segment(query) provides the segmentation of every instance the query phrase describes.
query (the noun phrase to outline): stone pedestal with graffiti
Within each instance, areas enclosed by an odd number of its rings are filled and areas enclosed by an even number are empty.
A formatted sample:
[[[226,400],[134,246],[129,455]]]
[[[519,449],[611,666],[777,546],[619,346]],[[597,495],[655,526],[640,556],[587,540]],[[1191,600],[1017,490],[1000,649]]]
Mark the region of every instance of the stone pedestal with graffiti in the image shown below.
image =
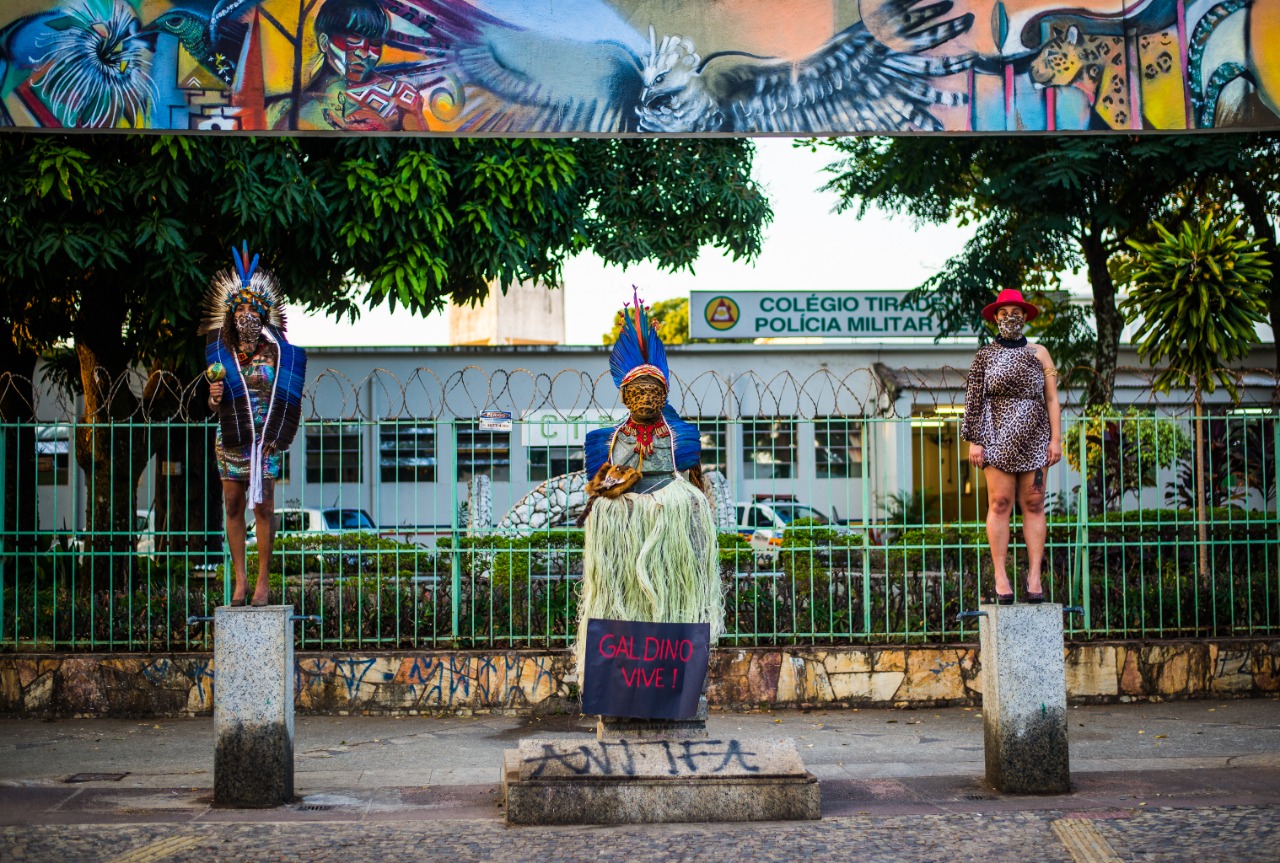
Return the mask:
[[[697,740],[566,740],[526,739],[504,755],[503,776],[508,824],[609,824],[677,822],[812,820],[820,819],[820,793],[816,776],[806,771],[792,740],[712,738]]]
[[[999,606],[989,604],[981,606],[986,615],[980,619],[980,643],[982,666],[985,766],[987,781],[1002,792],[1016,794],[1066,793],[1070,790],[1066,706],[1066,682],[1061,604]]]
[[[290,801],[294,793],[294,664],[292,606],[220,607],[215,611],[215,643],[214,720],[216,743],[214,767],[214,800],[218,805],[243,808],[273,807]]]

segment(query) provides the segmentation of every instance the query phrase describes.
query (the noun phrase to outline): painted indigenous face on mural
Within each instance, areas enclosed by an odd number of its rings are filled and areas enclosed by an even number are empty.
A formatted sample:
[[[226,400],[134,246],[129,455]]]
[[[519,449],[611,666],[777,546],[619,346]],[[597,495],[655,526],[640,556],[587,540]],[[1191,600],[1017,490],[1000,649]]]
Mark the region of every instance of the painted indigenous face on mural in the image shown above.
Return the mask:
[[[652,425],[660,419],[662,410],[666,403],[667,389],[659,379],[648,375],[639,377],[623,386],[621,393],[622,400],[634,420],[645,425]]]
[[[1022,337],[1024,327],[1026,320],[1025,314],[1021,307],[1010,305],[999,307],[995,314],[996,323],[1001,337],[1010,340],[1016,340]]]
[[[351,33],[338,33],[330,37],[320,32],[317,36],[317,43],[321,48],[329,65],[349,82],[354,83],[363,82],[371,76],[380,59],[383,49],[383,41]]]

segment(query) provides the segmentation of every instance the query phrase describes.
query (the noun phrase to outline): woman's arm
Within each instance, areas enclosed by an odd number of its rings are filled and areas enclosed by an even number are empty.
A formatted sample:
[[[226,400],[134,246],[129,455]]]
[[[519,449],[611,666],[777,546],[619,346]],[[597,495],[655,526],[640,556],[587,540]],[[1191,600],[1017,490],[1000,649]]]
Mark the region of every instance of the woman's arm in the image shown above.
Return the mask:
[[[1046,348],[1037,345],[1036,351],[1044,369],[1045,377],[1044,393],[1046,402],[1046,408],[1050,426],[1050,441],[1048,451],[1048,465],[1052,466],[1062,459],[1061,429],[1061,414],[1057,388],[1058,373]]]
[[[973,466],[980,468],[985,466],[984,449],[985,442],[982,436],[982,418],[984,403],[985,354],[981,350],[975,355],[967,376],[964,412],[961,429],[961,437],[970,443],[968,459]]]

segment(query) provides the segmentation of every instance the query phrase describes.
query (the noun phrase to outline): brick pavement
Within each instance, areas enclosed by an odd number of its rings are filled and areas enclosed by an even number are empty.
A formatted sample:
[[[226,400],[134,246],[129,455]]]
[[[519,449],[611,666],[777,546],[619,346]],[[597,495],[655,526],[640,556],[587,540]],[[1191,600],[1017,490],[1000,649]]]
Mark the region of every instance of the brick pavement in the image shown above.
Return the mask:
[[[1096,813],[1097,817],[1052,810],[1026,812],[874,815],[830,818],[810,823],[633,826],[609,828],[506,828],[494,820],[429,820],[412,822],[210,823],[9,827],[0,829],[0,859],[21,863],[32,861],[139,863],[208,863],[212,861],[335,861],[339,863],[377,863],[446,860],[455,862],[544,860],[568,863],[637,860],[659,863],[765,861],[821,861],[827,863],[882,861],[1017,863],[1098,863],[1110,859],[1147,863],[1275,863],[1280,853],[1280,825],[1277,807],[1216,807]],[[1072,839],[1072,835],[1094,836],[1093,843]]]
[[[574,717],[389,720],[358,717],[304,720],[299,724],[299,801],[278,809],[246,811],[212,808],[208,720],[27,722],[0,721],[0,861],[143,863],[300,860],[393,863],[422,860],[675,861],[951,861],[1109,863],[1279,863],[1280,840],[1280,702],[1255,700],[1073,709],[1072,724],[1073,792],[1035,798],[1000,795],[982,783],[980,717],[973,711],[864,711],[712,716],[722,732],[793,736],[822,784],[823,821],[785,824],[709,824],[564,828],[505,828],[498,793],[498,753],[524,735],[582,735],[588,723]],[[123,772],[115,781],[71,773]]]

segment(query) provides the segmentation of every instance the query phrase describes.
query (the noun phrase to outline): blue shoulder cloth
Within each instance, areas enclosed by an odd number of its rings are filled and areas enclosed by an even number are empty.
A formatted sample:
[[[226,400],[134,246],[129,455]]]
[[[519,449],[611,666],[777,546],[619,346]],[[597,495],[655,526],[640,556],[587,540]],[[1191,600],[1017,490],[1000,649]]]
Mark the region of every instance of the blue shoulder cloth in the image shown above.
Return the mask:
[[[289,344],[279,332],[273,329],[272,333],[276,338],[278,356],[276,392],[278,397],[282,397],[287,405],[301,405],[302,396],[306,377],[306,353],[302,348]]]
[[[588,478],[593,477],[609,459],[609,445],[617,426],[592,430],[586,434],[584,443],[585,467]]]
[[[677,470],[687,470],[696,466],[700,463],[701,444],[701,436],[697,426],[684,420],[678,415],[673,407],[668,404],[663,411],[663,416],[673,433],[676,465]]]

